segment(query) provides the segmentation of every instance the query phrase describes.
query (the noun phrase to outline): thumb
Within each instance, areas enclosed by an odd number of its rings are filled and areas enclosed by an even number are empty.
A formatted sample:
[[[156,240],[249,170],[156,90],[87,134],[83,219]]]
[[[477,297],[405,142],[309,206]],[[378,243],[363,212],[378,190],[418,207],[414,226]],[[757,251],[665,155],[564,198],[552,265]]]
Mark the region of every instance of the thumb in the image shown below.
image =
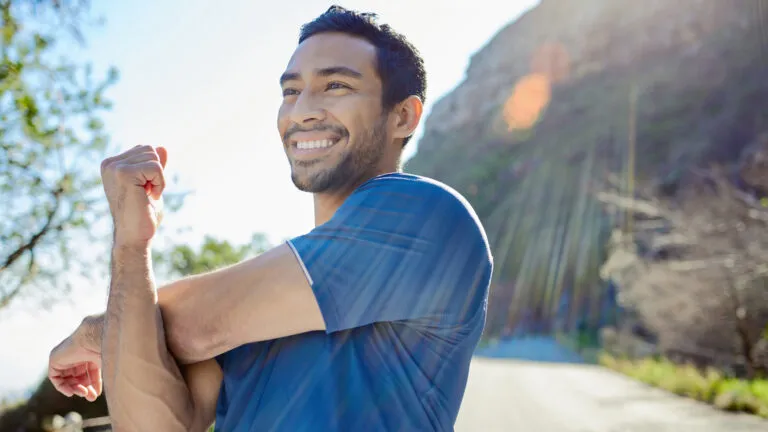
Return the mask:
[[[163,168],[164,169],[165,169],[168,157],[168,153],[166,148],[161,146],[156,148],[156,151],[160,159],[161,164]]]

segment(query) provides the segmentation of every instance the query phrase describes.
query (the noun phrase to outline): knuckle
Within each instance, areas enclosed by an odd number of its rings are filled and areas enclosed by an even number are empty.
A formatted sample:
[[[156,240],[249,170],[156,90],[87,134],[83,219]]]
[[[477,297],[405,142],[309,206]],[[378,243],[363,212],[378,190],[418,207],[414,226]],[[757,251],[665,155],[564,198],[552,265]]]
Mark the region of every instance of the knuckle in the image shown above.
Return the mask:
[[[113,167],[113,168],[115,172],[119,175],[123,176],[132,173],[132,169],[131,165],[125,164],[119,164]]]
[[[161,164],[157,160],[147,161],[146,166],[147,170],[154,174],[158,174],[162,176],[163,171],[162,168]]]

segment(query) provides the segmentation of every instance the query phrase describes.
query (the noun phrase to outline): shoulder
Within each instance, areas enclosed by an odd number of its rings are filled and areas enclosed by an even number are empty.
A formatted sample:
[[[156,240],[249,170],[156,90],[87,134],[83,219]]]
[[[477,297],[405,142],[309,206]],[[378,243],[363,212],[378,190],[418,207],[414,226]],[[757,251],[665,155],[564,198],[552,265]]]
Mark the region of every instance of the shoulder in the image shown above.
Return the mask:
[[[376,190],[383,191],[388,190],[430,195],[429,194],[450,196],[461,200],[465,199],[451,187],[437,180],[427,177],[406,173],[399,173],[389,173],[376,176],[366,181],[355,190],[355,193],[360,193],[371,190]]]
[[[423,215],[449,216],[462,218],[481,226],[480,220],[468,200],[453,188],[437,180],[413,174],[403,173],[390,173],[375,177],[365,182],[355,190],[348,201],[353,205],[362,202],[372,203],[377,202],[384,206],[401,207],[407,206]]]
[[[345,202],[339,212],[340,218],[353,218],[373,223],[378,220],[380,224],[396,227],[395,229],[414,231],[414,235],[438,237],[444,238],[449,235],[455,239],[476,244],[488,249],[488,241],[483,225],[469,201],[453,188],[435,179],[406,173],[391,173],[375,177],[362,184]]]

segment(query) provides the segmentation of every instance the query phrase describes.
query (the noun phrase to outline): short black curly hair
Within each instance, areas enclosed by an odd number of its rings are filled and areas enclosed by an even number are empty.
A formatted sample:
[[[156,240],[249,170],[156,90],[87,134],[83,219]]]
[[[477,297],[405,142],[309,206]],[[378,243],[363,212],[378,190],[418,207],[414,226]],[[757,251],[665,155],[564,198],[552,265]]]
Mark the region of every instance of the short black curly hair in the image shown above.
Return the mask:
[[[412,95],[418,96],[422,102],[426,102],[426,74],[422,57],[416,48],[401,34],[396,32],[388,24],[378,24],[376,13],[353,11],[334,4],[325,12],[310,22],[303,25],[300,30],[299,43],[316,34],[328,32],[339,32],[364,38],[375,46],[377,54],[376,68],[382,84],[382,106],[385,111]],[[403,147],[409,141],[410,137],[405,137]]]

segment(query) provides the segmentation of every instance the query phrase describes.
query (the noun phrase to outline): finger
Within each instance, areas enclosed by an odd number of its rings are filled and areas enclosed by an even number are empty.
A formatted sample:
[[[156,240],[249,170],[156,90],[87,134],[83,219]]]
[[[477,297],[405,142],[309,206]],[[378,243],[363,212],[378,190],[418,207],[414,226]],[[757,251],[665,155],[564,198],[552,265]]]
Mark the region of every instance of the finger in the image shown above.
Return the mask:
[[[91,366],[88,371],[95,394],[97,397],[102,394],[103,386],[103,381],[101,372],[101,368],[95,363],[90,363]]]
[[[88,395],[88,391],[85,386],[82,385],[82,384],[78,384],[74,386],[73,385],[74,393],[78,395],[78,396],[85,397]]]
[[[123,160],[120,164],[125,171],[131,171],[135,169],[140,165],[150,162],[159,162],[159,156],[153,152],[151,153],[141,153]],[[142,173],[138,173],[141,174],[136,178],[136,182],[138,183],[145,182],[142,184],[148,196],[152,191],[152,186],[150,182],[144,180],[146,176]],[[128,175],[134,175],[133,173]]]
[[[68,397],[78,394],[77,388],[80,384],[75,382],[70,379],[59,379],[55,387],[63,394]]]
[[[137,145],[132,148],[124,152],[114,156],[104,159],[101,164],[101,170],[102,174],[107,167],[120,162],[137,154],[146,153],[155,153],[153,146],[143,145]]]
[[[165,182],[162,167],[157,160],[143,162],[136,164],[120,164],[116,169],[121,172],[123,176],[127,177],[133,181],[135,185],[146,188],[149,183],[151,186],[151,195],[155,200],[159,199],[165,186]]]
[[[55,389],[64,395],[70,398],[73,394],[73,391],[70,386],[66,383],[64,378],[53,376],[55,377],[49,377]]]
[[[98,396],[93,386],[86,386],[86,394],[84,397],[90,402],[92,402],[96,400]]]
[[[85,363],[81,363],[70,367],[62,371],[62,376],[67,377],[75,377],[80,376],[85,374],[87,369],[87,365]]]
[[[156,148],[156,151],[160,159],[161,164],[164,169],[165,169],[168,157],[168,153],[166,148],[161,146]]]
[[[157,167],[160,162],[156,162],[146,162],[139,165],[142,169],[145,179],[145,184],[150,183],[151,185],[151,190],[150,195],[154,200],[159,200],[165,187],[165,182],[164,173],[161,164],[159,171]]]
[[[136,154],[150,152],[155,152],[154,147],[147,145],[137,145],[132,148],[124,152],[117,156],[117,157],[121,159],[129,157]]]
[[[81,384],[85,386],[91,385],[91,381],[89,376],[87,375],[78,375],[80,376],[69,377],[65,378],[67,383],[71,385],[74,385]]]
[[[151,152],[145,152],[136,154],[130,157],[128,157],[120,161],[120,164],[135,165],[150,161],[159,161],[159,156],[153,151]]]
[[[82,377],[69,377],[64,379],[64,384],[74,389],[75,388],[80,385],[85,386],[86,383],[87,385],[87,379],[86,379]]]
[[[71,379],[66,379],[63,385],[64,387],[69,389],[73,394],[83,397],[87,396],[87,387],[83,384],[81,380],[75,379]]]

